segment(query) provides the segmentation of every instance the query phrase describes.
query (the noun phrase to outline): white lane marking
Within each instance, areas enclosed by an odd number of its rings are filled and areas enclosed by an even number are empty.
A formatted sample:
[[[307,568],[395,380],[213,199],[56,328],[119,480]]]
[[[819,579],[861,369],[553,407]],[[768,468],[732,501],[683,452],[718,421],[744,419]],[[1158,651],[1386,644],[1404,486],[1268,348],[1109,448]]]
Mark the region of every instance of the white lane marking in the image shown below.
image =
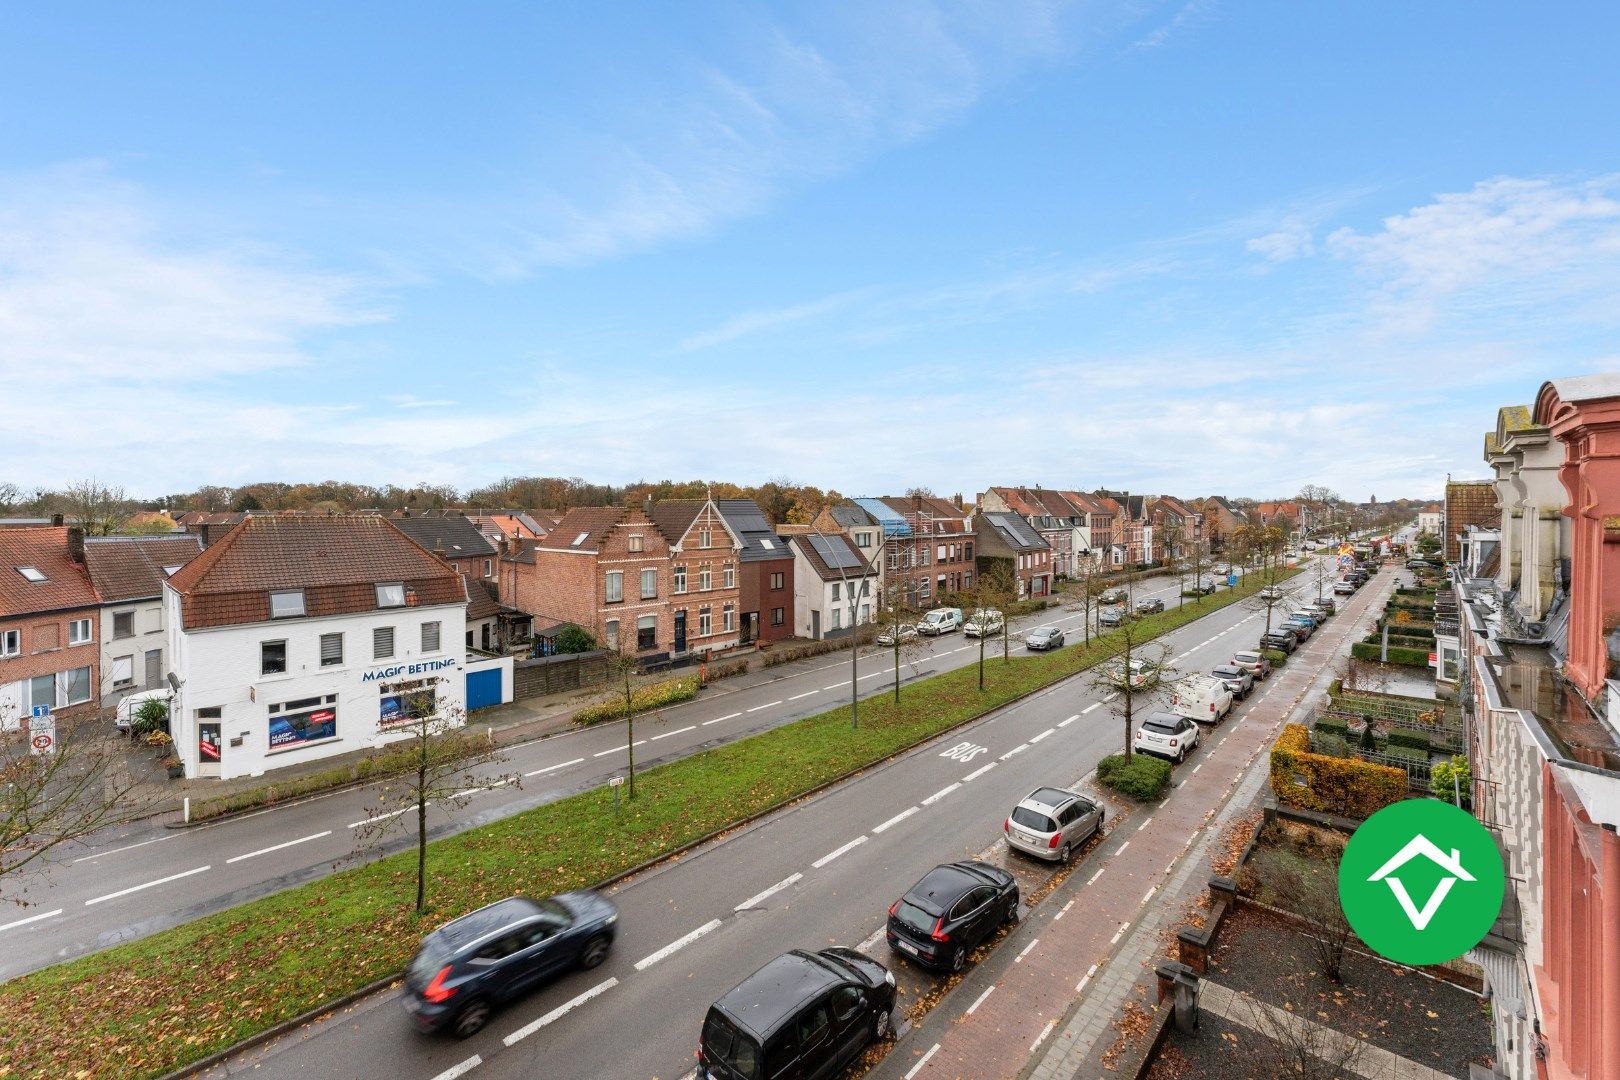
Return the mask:
[[[1118,692],[1111,692],[1103,698],[1101,703],[1109,703],[1116,699],[1119,695]]]
[[[954,653],[958,653],[971,650],[976,646],[968,645],[969,646],[964,646],[951,651]]]
[[[802,873],[795,873],[790,876],[769,887],[735,907],[734,910],[739,912],[745,909],[755,907],[776,893],[792,885],[802,879]]]
[[[921,1057],[911,1069],[906,1072],[903,1080],[911,1080],[926,1066],[929,1061],[940,1048],[940,1044],[936,1043]]]
[[[84,902],[86,906],[117,898],[210,870],[211,864],[199,867],[88,900]]]
[[[820,689],[824,691],[830,691],[839,689],[845,684],[839,683],[841,684],[833,684]]]
[[[1030,1053],[1033,1054],[1045,1040],[1054,1028],[1056,1023],[1056,1019],[1048,1021],[1030,1047]]]
[[[884,822],[880,825],[872,829],[872,833],[878,834],[883,832],[892,826],[919,812],[919,807],[912,806]]]
[[[43,920],[61,914],[64,909],[57,909],[27,917],[4,924],[0,926],[1,931]]]
[[[331,835],[331,830],[326,830],[318,833],[309,835],[227,859],[225,864],[229,865],[255,857],[287,848],[306,842],[322,838]]]
[[[543,1015],[530,1023],[506,1036],[503,1041],[506,1046],[510,1047],[530,1035],[560,1018],[576,1008],[617,985],[619,980],[615,977],[611,977]]]
[[[1064,906],[1054,917],[1053,922],[1060,920],[1074,904],[1076,900],[1072,899],[1064,905]]]
[[[1102,875],[1105,872],[1106,866],[1096,871],[1087,882],[1088,886],[1096,882]]]
[[[786,700],[792,702],[822,692],[819,690],[813,689],[800,694],[791,696]]]
[[[862,681],[871,678],[880,677],[886,674],[886,672],[878,671],[863,675],[858,676],[856,681]]]
[[[346,827],[352,829],[374,823],[388,820],[416,809],[414,806],[403,808],[350,823]]]
[[[1076,994],[1082,992],[1097,970],[1097,965],[1093,964],[1083,978],[1076,986]]]
[[[1004,761],[1017,754],[1029,748],[1030,743],[1025,743],[1020,745],[1000,756],[999,760]]]
[[[650,741],[655,741],[676,735],[696,729],[697,725],[691,725],[667,732],[652,737]]]
[[[173,832],[169,835],[156,838],[78,858],[73,860],[74,864],[92,860],[105,856],[119,853],[172,839],[180,834]]]
[[[973,780],[987,772],[996,766],[997,762],[990,762],[964,777],[962,782],[968,782]]]
[[[1202,768],[1203,761],[1201,762],[1193,768],[1192,773],[1194,774]]]
[[[866,939],[857,946],[857,951],[865,952],[876,945],[878,941],[884,937],[885,931],[885,927],[881,927],[875,931]]]
[[[972,1015],[977,1009],[990,995],[995,989],[994,983],[986,988],[965,1011],[965,1015]]]
[[[1080,718],[1080,714],[1074,714],[1058,724],[1059,729],[1060,728],[1066,727]]]
[[[812,864],[814,869],[819,869],[844,854],[867,841],[869,837],[864,834],[845,844],[824,856]]]
[[[746,709],[745,712],[750,713],[777,706],[783,703],[780,699],[775,701],[767,703],[761,705]]]
[[[552,765],[523,774],[527,777],[531,777],[554,771],[584,762],[585,758],[577,758],[570,761]]]
[[[1094,703],[1082,710],[1081,715],[1088,714],[1101,706],[1103,702],[1099,701]]]
[[[1016,956],[1014,962],[1019,962],[1035,947],[1039,940],[1038,937],[1031,940]]]
[[[1120,927],[1112,937],[1110,941],[1110,945],[1116,944],[1120,939],[1128,925],[1126,924]]]
[[[1147,819],[1142,822],[1137,831],[1139,832],[1146,829],[1153,819],[1151,814]]]
[[[1153,897],[1157,890],[1157,886],[1153,886],[1146,892],[1141,903],[1144,905]]]
[[[714,919],[635,963],[635,970],[642,971],[673,954],[680,949],[722,925],[721,919]]]
[[[1041,741],[1055,732],[1055,728],[1049,728],[1030,739],[1029,742],[1032,745]]]
[[[616,753],[625,748],[621,747],[616,747],[605,751],[596,753],[592,756],[599,757],[605,756]],[[640,739],[631,744],[633,746],[641,746],[649,740],[644,739]]]
[[[1127,840],[1116,852],[1116,856],[1123,853],[1129,845],[1131,841]]]
[[[940,800],[961,787],[961,782],[956,782],[922,800],[921,805],[928,806]]]
[[[446,1070],[436,1076],[431,1080],[455,1080],[481,1065],[483,1060],[476,1054],[471,1057]]]
[[[727,715],[703,722],[700,726],[706,726],[736,718],[743,714],[739,711]]]

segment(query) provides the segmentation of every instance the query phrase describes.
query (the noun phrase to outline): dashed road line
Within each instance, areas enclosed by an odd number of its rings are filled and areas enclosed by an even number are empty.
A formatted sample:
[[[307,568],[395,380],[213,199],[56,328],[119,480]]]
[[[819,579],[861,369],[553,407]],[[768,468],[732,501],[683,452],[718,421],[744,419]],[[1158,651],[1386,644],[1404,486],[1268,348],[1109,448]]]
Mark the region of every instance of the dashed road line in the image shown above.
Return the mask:
[[[1069,717],[1057,725],[1060,728],[1066,727],[1076,721],[1080,718],[1080,714],[1076,714]]]
[[[1075,899],[1070,899],[1063,907],[1053,918],[1053,922],[1060,920],[1065,915],[1075,902]]]
[[[1093,964],[1083,978],[1076,986],[1076,994],[1081,993],[1094,975],[1096,973],[1098,965]]]
[[[1038,937],[1031,940],[1017,955],[1014,960],[1015,963],[1020,962],[1038,943],[1039,939]]]
[[[601,757],[623,751],[625,747],[615,747],[608,750],[596,753],[592,756]],[[649,740],[644,739],[634,741],[633,746],[641,746]]]
[[[885,936],[886,927],[879,927],[877,930],[857,946],[857,951],[865,952],[873,947]]]
[[[1095,883],[1102,875],[1105,871],[1106,867],[1097,870],[1087,882],[1088,886]]]
[[[476,1054],[471,1057],[446,1070],[436,1076],[431,1080],[456,1080],[482,1064],[482,1058]]]
[[[1156,892],[1157,890],[1157,885],[1149,888],[1145,894],[1141,903],[1144,905],[1148,903]]]
[[[411,811],[415,807],[407,807],[377,815],[349,823],[346,827],[352,829],[388,820]]]
[[[961,782],[956,782],[922,800],[921,805],[925,806],[929,806],[942,799],[961,787]]]
[[[1030,743],[1023,743],[1000,756],[999,760],[1004,761],[1029,748]]]
[[[965,1015],[973,1015],[978,1008],[990,995],[996,989],[993,983],[983,991],[965,1011]]]
[[[1030,739],[1029,742],[1032,745],[1041,741],[1051,735],[1055,733],[1055,728],[1049,728]]]
[[[870,678],[881,677],[888,673],[881,671],[878,671],[863,675],[858,676],[856,681],[862,681]]]
[[[85,907],[105,901],[117,898],[207,871],[211,869],[211,865],[205,865],[98,897],[86,900]]]
[[[652,737],[650,741],[654,741],[680,734],[696,729],[697,725],[694,724],[657,735]]]
[[[744,712],[751,713],[783,704],[781,699],[761,705],[746,709]]]
[[[1120,848],[1116,850],[1115,855],[1117,856],[1123,853],[1128,847],[1131,841],[1127,840],[1122,844]]]
[[[73,864],[94,860],[105,856],[119,853],[176,838],[179,833],[171,833],[170,835],[158,837],[122,847],[116,848],[77,858],[73,860]]]
[[[826,691],[830,691],[839,689],[845,684],[839,683],[822,687],[821,690]]]
[[[802,878],[802,873],[796,873],[769,887],[735,907],[734,911],[740,912],[746,909],[756,907],[774,894],[794,884]]]
[[[61,914],[64,909],[57,909],[27,917],[0,925],[0,931],[6,930],[43,920]]]
[[[673,954],[680,949],[722,925],[721,919],[714,919],[635,963],[635,970],[642,971]]]
[[[1202,761],[1192,769],[1192,773],[1194,774],[1202,768],[1203,763]]]
[[[799,700],[816,694],[822,691],[819,690],[813,689],[800,694],[791,696],[786,700],[790,702]]]
[[[1081,711],[1081,715],[1086,715],[1100,707],[1103,702],[1099,701],[1088,706]]]
[[[819,869],[856,847],[864,843],[870,838],[864,834],[845,844],[812,863],[813,869]]]
[[[1056,1018],[1048,1021],[1030,1047],[1030,1053],[1033,1054],[1046,1039],[1054,1028],[1056,1023]]]
[[[1117,944],[1117,943],[1123,935],[1129,924],[1123,924],[1110,939],[1110,945]]]
[[[506,1036],[503,1041],[506,1046],[510,1047],[530,1035],[560,1018],[569,1012],[617,985],[619,980],[615,977],[611,977],[543,1015],[530,1023]]]
[[[331,830],[326,830],[318,833],[309,835],[227,859],[225,864],[229,865],[255,857],[287,848],[306,842],[322,838],[331,835]]]
[[[919,812],[919,807],[914,805],[903,811],[876,827],[872,829],[872,833],[878,834],[883,832],[892,826]]]
[[[914,1080],[914,1078],[928,1063],[940,1048],[940,1044],[936,1043],[905,1073],[904,1080]]]
[[[1137,832],[1143,831],[1146,829],[1153,819],[1151,814],[1138,828]]]
[[[969,782],[984,774],[996,766],[997,762],[990,762],[964,777],[962,782]]]
[[[586,759],[582,758],[577,758],[570,761],[552,765],[525,773],[525,777],[531,777],[554,771],[581,763]]]
[[[727,720],[736,718],[741,716],[742,712],[738,711],[727,715],[703,722],[700,726],[707,726]]]

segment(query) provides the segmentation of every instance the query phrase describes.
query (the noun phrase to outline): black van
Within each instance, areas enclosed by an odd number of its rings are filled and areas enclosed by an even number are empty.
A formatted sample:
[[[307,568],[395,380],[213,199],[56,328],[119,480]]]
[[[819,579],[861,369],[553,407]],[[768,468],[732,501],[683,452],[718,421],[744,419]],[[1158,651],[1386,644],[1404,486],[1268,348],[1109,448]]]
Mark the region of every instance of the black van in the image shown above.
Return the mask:
[[[837,1076],[868,1044],[888,1036],[896,995],[895,978],[882,964],[854,950],[836,947],[813,952],[794,950],[777,957],[726,993],[710,1008],[701,1034],[696,1080],[817,1080]]]

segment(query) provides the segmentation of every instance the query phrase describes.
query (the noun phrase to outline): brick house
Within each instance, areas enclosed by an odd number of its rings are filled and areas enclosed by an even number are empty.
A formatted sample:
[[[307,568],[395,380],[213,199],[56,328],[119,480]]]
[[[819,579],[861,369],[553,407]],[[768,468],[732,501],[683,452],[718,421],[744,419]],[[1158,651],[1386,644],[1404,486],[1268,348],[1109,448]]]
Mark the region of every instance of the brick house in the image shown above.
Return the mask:
[[[732,648],[740,644],[741,591],[739,581],[739,568],[743,545],[712,499],[650,501],[647,514],[668,541],[671,582],[670,598],[674,653],[707,652]]]
[[[1084,525],[1084,513],[1065,499],[1060,492],[1042,489],[993,487],[978,495],[975,506],[979,512],[1015,513],[1037,530],[1050,547],[1053,573],[1066,578],[1073,572],[1075,555],[1080,546],[1078,534]]]
[[[1152,528],[1153,562],[1166,562],[1184,558],[1202,541],[1201,516],[1180,500],[1170,496],[1159,496],[1148,501],[1144,512]]]
[[[166,649],[167,628],[162,601],[162,582],[203,551],[202,538],[189,534],[165,536],[132,536],[86,538],[86,565],[102,605],[100,616],[101,699],[104,705],[111,705],[133,691],[158,689],[166,684],[169,667]]]
[[[1444,552],[1447,562],[1458,562],[1461,554],[1461,538],[1472,525],[1475,529],[1492,530],[1499,526],[1501,518],[1494,483],[1490,481],[1448,481],[1445,490]]]
[[[756,640],[779,641],[794,635],[795,557],[785,538],[779,536],[757,504],[750,500],[717,500],[716,505],[742,546],[739,556],[740,643],[746,645]]]
[[[993,570],[998,563],[1011,569],[1015,579],[1018,599],[1046,597],[1051,594],[1053,578],[1050,547],[1037,531],[1018,514],[1009,512],[978,513],[976,520],[976,534],[979,542],[978,571],[981,576]]]
[[[210,546],[250,515],[245,512],[190,511],[178,518],[177,523],[181,528],[200,537],[204,547]]]
[[[0,730],[16,730],[36,705],[49,705],[59,716],[72,717],[93,713],[99,706],[101,660],[98,639],[101,602],[86,566],[83,529],[76,527],[13,527],[0,530]]]
[[[1244,511],[1234,508],[1223,496],[1209,496],[1198,505],[1202,516],[1204,538],[1209,542],[1211,552],[1223,552],[1227,550],[1238,530],[1249,524],[1249,517]]]
[[[1151,525],[1145,516],[1146,500],[1144,496],[1099,489],[1092,496],[1111,511],[1113,518],[1110,541],[1104,563],[1115,568],[1141,565],[1151,561]]]
[[[423,547],[448,562],[460,573],[476,579],[495,579],[498,555],[496,547],[475,522],[458,512],[421,512],[401,511],[388,513],[389,519],[403,532]]]

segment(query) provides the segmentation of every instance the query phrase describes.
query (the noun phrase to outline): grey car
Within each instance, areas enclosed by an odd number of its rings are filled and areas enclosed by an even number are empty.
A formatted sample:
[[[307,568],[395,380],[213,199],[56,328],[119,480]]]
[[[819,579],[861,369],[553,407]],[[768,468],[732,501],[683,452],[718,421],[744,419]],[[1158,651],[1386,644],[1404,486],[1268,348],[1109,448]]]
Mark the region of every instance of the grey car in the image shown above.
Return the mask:
[[[1023,799],[1003,823],[1009,848],[1047,861],[1066,862],[1072,852],[1100,830],[1104,822],[1105,811],[1090,799],[1073,791],[1052,787],[1041,787]]]
[[[1064,642],[1064,633],[1058,626],[1044,625],[1035,628],[1026,635],[1025,642],[1026,648],[1032,651],[1042,651],[1062,646]]]
[[[1106,627],[1118,627],[1132,616],[1123,607],[1110,607],[1102,610],[1098,616],[1098,625]]]
[[[1224,665],[1212,669],[1211,675],[1223,683],[1235,698],[1241,699],[1246,697],[1253,688],[1255,677],[1252,671],[1233,665]]]
[[[1158,598],[1147,598],[1137,602],[1136,607],[1136,611],[1140,614],[1145,614],[1165,611],[1165,605],[1163,600]]]

